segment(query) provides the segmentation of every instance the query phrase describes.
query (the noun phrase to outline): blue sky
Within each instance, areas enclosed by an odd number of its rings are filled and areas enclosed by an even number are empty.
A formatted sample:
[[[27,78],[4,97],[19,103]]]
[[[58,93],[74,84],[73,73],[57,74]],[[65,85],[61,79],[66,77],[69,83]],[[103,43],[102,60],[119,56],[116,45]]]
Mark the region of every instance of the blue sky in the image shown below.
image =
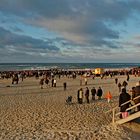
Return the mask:
[[[71,63],[76,62],[91,62],[95,63],[102,62],[139,62],[140,58],[140,16],[139,18],[140,10],[140,0],[0,0],[0,63],[7,62],[5,63],[14,62],[43,62],[41,63],[48,62],[52,63],[67,62]]]

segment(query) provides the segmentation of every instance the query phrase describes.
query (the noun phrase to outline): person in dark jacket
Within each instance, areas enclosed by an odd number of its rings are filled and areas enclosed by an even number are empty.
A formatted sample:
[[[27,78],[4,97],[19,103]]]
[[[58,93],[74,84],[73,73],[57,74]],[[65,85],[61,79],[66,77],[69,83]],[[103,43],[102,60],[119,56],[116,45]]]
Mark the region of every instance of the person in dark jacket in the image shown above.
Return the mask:
[[[136,96],[140,96],[140,81],[136,83],[136,87],[134,89],[134,94],[133,98],[138,97]],[[134,100],[135,104],[136,104],[140,103],[140,98]],[[140,111],[140,106],[139,107],[138,105],[137,110]]]
[[[89,102],[89,90],[87,86],[86,88],[85,95],[87,102],[88,104]]]
[[[67,87],[67,83],[65,82],[63,83],[64,91],[65,91]]]
[[[41,78],[39,84],[40,84],[40,88],[43,89],[44,79],[45,78]]]
[[[118,84],[119,92],[121,92],[121,86],[122,86],[120,82]]]
[[[49,83],[49,80],[46,76],[45,81],[45,82],[48,87]]]
[[[130,89],[131,95],[131,96],[132,101],[135,97],[135,90],[134,92],[135,87],[132,87],[131,91]]]
[[[127,74],[127,81],[129,81],[130,77],[129,78],[129,74]]]
[[[101,99],[103,92],[100,86],[97,91],[97,95],[99,100]]]
[[[122,106],[122,104],[130,100],[131,98],[131,96],[127,93],[125,87],[124,89],[123,87],[122,92],[119,97],[119,103],[120,111],[122,114],[122,118],[126,118],[128,115],[128,111],[127,113],[126,109],[129,108],[129,103],[126,104]]]
[[[118,78],[115,78],[115,82],[117,85],[118,81]]]
[[[122,84],[122,85],[125,89],[128,84],[125,80]]]
[[[96,90],[94,86],[91,90],[92,98],[92,100],[95,100]]]

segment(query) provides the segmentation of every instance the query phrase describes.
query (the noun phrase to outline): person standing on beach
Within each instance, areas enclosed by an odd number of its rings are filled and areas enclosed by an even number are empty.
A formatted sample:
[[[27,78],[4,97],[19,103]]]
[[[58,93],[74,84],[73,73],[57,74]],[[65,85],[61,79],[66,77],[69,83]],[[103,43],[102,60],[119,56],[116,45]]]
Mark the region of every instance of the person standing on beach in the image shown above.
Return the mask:
[[[35,74],[35,78],[38,79],[39,79],[39,76],[37,71]]]
[[[77,94],[77,102],[80,103],[80,97],[79,99],[80,89],[78,89]]]
[[[82,74],[80,77],[80,86],[82,86]]]
[[[54,85],[54,78],[52,78],[51,82],[52,84],[52,88]]]
[[[64,91],[65,91],[67,87],[67,83],[65,82],[63,83]]]
[[[12,84],[14,84],[15,78],[14,74],[13,76],[12,74]],[[3,78],[4,80],[4,77]]]
[[[49,83],[49,80],[46,76],[45,81],[45,82],[48,87]]]
[[[127,80],[128,82],[130,78],[128,72],[127,75]]]
[[[40,88],[43,89],[44,79],[45,78],[41,78],[39,84],[40,82]]]
[[[134,98],[138,96],[140,96],[140,81],[136,83],[136,87],[134,89],[134,97],[133,95]],[[136,104],[140,103],[140,98],[138,98],[134,100],[135,104]],[[140,111],[140,104],[137,108],[138,111]]]
[[[95,100],[96,90],[94,86],[91,90],[92,98],[92,100]]]
[[[124,118],[126,118],[128,115],[128,111],[127,113],[126,109],[129,108],[129,103],[128,103],[124,105],[121,105],[124,103],[130,100],[131,98],[131,96],[127,93],[125,87],[124,89],[123,87],[122,92],[119,97],[119,103],[120,111],[122,115],[119,117]]]
[[[112,96],[110,92],[111,91],[107,92],[106,97],[108,103],[110,103]]]
[[[83,91],[82,87],[79,91],[79,104],[82,104],[83,102]]]
[[[53,83],[55,88],[56,86],[56,79],[55,78]]]
[[[15,81],[17,85],[19,81],[19,79],[18,74],[14,74],[12,77],[12,83],[13,85]]]
[[[88,104],[89,102],[89,91],[88,87],[86,87],[85,96],[85,97],[87,101]]]
[[[118,81],[118,78],[115,78],[115,82],[117,85]]]
[[[135,97],[135,90],[134,92],[135,87],[132,87],[131,91],[130,89],[131,95],[131,96],[132,101]]]
[[[98,100],[100,100],[102,96],[103,92],[100,86],[97,91]]]
[[[122,85],[125,89],[128,84],[125,80]]]
[[[24,77],[24,73],[22,72],[20,75],[21,81],[23,81]]]
[[[119,92],[121,92],[121,83],[119,82],[118,84]]]
[[[87,77],[85,77],[85,85],[87,85]]]
[[[19,81],[19,79],[18,74],[15,74],[15,79],[17,85]]]

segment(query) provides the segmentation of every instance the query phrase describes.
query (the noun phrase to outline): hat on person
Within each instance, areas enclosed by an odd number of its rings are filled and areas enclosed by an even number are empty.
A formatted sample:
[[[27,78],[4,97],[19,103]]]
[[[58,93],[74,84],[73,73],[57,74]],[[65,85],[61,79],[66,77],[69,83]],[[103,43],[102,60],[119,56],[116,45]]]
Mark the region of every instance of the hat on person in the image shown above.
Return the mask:
[[[140,86],[140,81],[136,83],[136,86]]]

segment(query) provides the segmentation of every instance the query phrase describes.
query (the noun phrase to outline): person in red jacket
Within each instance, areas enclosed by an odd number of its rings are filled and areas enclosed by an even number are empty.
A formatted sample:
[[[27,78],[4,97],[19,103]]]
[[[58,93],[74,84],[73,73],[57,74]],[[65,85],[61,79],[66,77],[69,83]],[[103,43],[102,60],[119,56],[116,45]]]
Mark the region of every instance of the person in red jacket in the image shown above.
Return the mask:
[[[106,98],[108,102],[109,103],[112,98],[112,96],[110,92],[110,91],[106,94]]]

